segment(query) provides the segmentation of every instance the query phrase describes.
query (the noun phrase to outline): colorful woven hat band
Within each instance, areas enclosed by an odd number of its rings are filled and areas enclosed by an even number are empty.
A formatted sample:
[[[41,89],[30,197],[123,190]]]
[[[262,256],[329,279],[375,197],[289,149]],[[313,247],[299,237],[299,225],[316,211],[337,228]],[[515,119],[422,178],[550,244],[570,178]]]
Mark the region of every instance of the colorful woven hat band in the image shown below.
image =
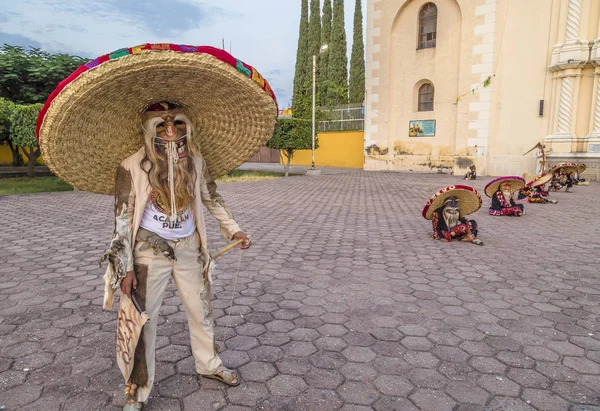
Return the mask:
[[[166,102],[158,102],[160,103],[156,103],[152,104],[145,109],[144,112],[166,111],[177,109],[180,109],[181,107],[180,105],[176,103]]]
[[[239,60],[222,50],[206,46],[192,46],[168,44],[147,44],[120,50],[100,57],[79,68],[56,87],[38,116],[38,139],[44,160],[57,176],[80,189],[105,194],[113,194],[116,170],[123,160],[147,145],[147,137],[140,120],[168,113],[176,120],[184,114],[189,124],[187,137],[200,152],[212,177],[217,178],[244,163],[272,137],[276,125],[277,104],[271,87],[255,68]],[[115,126],[119,131],[115,137]]]
[[[522,177],[516,176],[503,176],[492,180],[485,186],[484,191],[486,195],[491,198],[497,190],[498,192],[500,185],[508,181],[511,185],[510,191],[513,193],[519,190],[525,186],[526,182]]]
[[[482,202],[481,197],[475,189],[469,186],[461,185],[453,185],[441,189],[431,197],[425,206],[422,212],[422,216],[431,221],[436,210],[443,205],[446,200],[451,197],[457,197],[459,201],[459,208],[462,215],[468,215],[478,210],[481,206]]]

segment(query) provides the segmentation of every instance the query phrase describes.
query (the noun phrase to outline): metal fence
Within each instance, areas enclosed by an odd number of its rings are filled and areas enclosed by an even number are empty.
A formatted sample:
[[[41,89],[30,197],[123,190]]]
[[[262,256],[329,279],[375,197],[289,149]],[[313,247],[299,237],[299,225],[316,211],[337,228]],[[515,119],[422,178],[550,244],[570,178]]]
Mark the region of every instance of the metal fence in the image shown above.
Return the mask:
[[[318,131],[360,131],[364,130],[364,106],[361,104],[351,104],[347,105],[343,105],[332,108],[321,108],[326,120],[320,122],[318,126]]]

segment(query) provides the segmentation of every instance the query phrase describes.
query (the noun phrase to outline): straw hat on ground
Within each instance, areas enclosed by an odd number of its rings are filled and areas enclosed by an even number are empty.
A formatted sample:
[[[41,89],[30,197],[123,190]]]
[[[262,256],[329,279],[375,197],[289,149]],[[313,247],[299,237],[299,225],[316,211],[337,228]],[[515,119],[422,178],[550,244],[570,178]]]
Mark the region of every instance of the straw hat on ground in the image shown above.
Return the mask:
[[[60,84],[50,96],[39,115],[37,127],[37,134],[44,160],[54,173],[77,188],[103,194],[113,194],[116,170],[121,162],[144,145],[141,115],[145,108],[154,103],[166,101],[181,105],[194,123],[195,134],[192,144],[197,144],[213,177],[218,177],[237,167],[246,161],[272,137],[276,123],[277,103],[273,92],[267,81],[252,67],[235,58],[225,51],[211,47],[167,44],[147,44],[120,50],[100,57],[79,68]]]
[[[510,182],[511,186],[510,192],[513,193],[519,190],[525,186],[525,181],[522,177],[516,176],[503,176],[495,179],[491,181],[486,185],[484,190],[486,195],[491,198],[499,189],[500,185],[504,182]]]
[[[552,173],[546,173],[538,176],[533,179],[526,184],[527,187],[533,187],[531,188],[542,186],[546,184],[551,181],[553,177]]]
[[[467,215],[476,211],[481,207],[482,201],[480,194],[473,187],[462,185],[451,185],[440,190],[429,199],[422,212],[423,217],[429,220],[433,219],[433,215],[437,209],[443,205],[446,199],[453,196],[459,198],[459,209],[462,216]]]

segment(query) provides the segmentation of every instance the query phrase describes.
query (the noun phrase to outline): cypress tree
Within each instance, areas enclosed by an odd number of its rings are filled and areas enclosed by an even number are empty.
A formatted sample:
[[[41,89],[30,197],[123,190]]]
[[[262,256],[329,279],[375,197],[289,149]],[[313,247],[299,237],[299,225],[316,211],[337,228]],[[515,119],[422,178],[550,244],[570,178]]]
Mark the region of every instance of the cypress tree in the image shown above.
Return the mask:
[[[294,84],[294,88],[292,104],[292,113],[293,117],[302,117],[306,116],[305,110],[307,109],[306,100],[308,92],[307,88],[307,82],[312,74],[307,73],[308,47],[308,30],[309,26],[308,13],[308,0],[301,0],[301,13],[299,29],[299,34],[295,69]]]
[[[317,60],[320,58],[319,53],[321,45],[321,29],[320,6],[320,0],[311,0],[310,7],[309,33],[308,38],[308,44],[307,67],[308,78],[307,91],[308,89],[310,107],[309,114],[312,114],[312,94],[313,56],[317,56]],[[318,66],[317,68],[317,76],[318,74]]]
[[[312,55],[318,55],[321,45],[321,29],[320,6],[320,0],[311,0],[310,7],[309,35],[308,39],[309,55],[311,66],[312,71]]]
[[[333,5],[333,15],[331,41],[329,46],[328,81],[328,101],[332,106],[348,104],[348,87],[347,50],[346,37],[344,25],[344,9],[343,0],[334,0]]]
[[[349,90],[349,103],[364,103],[365,83],[365,67],[364,52],[363,31],[362,27],[363,21],[361,4],[361,0],[356,0],[354,16],[353,41],[350,67]]]
[[[328,66],[330,51],[330,49],[320,55],[318,63],[317,83],[318,91],[319,105],[324,106],[328,105],[327,101],[328,79]],[[329,45],[331,41],[332,19],[332,11],[331,0],[324,0],[321,33],[321,45],[325,44]]]

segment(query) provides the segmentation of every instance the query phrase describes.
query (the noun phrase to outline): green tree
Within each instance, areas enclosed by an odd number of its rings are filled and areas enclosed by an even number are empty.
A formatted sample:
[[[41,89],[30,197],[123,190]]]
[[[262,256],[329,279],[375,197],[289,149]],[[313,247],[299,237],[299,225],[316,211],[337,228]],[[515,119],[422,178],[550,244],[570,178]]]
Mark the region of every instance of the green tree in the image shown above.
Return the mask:
[[[318,62],[317,85],[317,94],[319,99],[318,102],[319,106],[324,106],[329,105],[327,101],[328,87],[328,73],[329,51],[321,54]],[[332,20],[332,11],[331,0],[324,0],[321,33],[321,45],[327,44],[328,46],[331,40]]]
[[[28,177],[35,177],[35,171],[34,167],[36,161],[40,155],[40,149],[37,142],[35,130],[38,115],[43,105],[38,103],[30,105],[16,105],[10,117],[10,137],[13,144],[19,146],[28,159]]]
[[[305,117],[310,103],[307,102],[309,95],[308,85],[310,84],[310,79],[311,73],[307,72],[309,65],[307,64],[308,58],[308,31],[309,27],[308,12],[308,0],[301,0],[301,12],[298,43],[295,69],[293,97],[292,104],[292,115],[295,117]]]
[[[349,90],[349,103],[364,103],[365,87],[365,67],[364,52],[363,29],[363,18],[362,13],[361,0],[356,0],[354,16],[353,41],[350,65]]]
[[[311,121],[305,119],[289,118],[280,118],[277,122],[277,126],[274,135],[267,144],[268,147],[281,150],[281,153],[286,160],[284,164],[286,178],[289,174],[290,163],[296,150],[312,149],[312,134]],[[318,140],[315,136],[315,148],[318,148]]]
[[[318,55],[321,45],[321,25],[320,4],[320,0],[311,0],[310,9],[309,32],[308,45],[309,57],[312,71],[312,55]]]
[[[321,37],[321,25],[320,4],[320,0],[311,0],[310,9],[309,34],[309,46],[308,48],[309,52],[308,61],[310,77],[310,98],[311,108],[309,113],[312,113],[312,92],[313,70],[313,56],[316,56],[317,60],[320,59]],[[318,78],[318,66],[315,67],[316,74],[316,78]],[[314,97],[318,100],[318,95]],[[315,94],[318,92],[315,89]]]
[[[327,72],[328,72],[328,101],[332,106],[339,105],[343,105],[348,103],[347,91],[348,89],[347,49],[346,38],[344,23],[344,9],[343,0],[334,0],[333,7],[333,16],[331,38],[329,46],[329,60]]]
[[[23,159],[21,155],[17,146],[11,142],[10,137],[10,118],[15,106],[11,101],[6,99],[0,98],[0,144],[7,144],[10,148],[12,155],[12,166],[19,166],[23,164]]]
[[[17,104],[25,104],[44,103],[58,84],[81,65],[90,60],[64,54],[51,54],[36,48],[24,49],[23,47],[4,44],[0,49],[0,97],[6,98]]]

